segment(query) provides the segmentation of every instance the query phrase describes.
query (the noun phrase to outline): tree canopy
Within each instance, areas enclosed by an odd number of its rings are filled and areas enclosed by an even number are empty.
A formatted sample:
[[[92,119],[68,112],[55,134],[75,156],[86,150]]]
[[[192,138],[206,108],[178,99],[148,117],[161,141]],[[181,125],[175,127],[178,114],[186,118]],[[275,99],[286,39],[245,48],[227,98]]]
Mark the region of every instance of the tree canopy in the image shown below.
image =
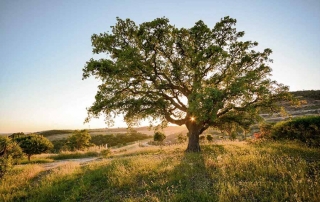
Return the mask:
[[[46,138],[41,135],[35,134],[29,134],[31,135],[27,135],[19,137],[15,139],[14,139],[19,145],[22,149],[24,153],[28,156],[28,160],[30,161],[31,156],[35,154],[39,154],[44,153],[48,151],[53,148],[53,144]]]
[[[106,57],[99,59],[90,59],[86,64],[83,70],[83,79],[93,76],[102,82],[95,97],[95,101],[88,111],[87,121],[102,114],[106,115],[106,122],[110,124],[116,115],[124,114],[126,122],[130,124],[135,123],[140,119],[161,120],[163,124],[168,122],[179,125],[185,124],[188,129],[189,144],[186,151],[200,151],[199,140],[199,135],[210,126],[218,127],[224,122],[234,122],[240,125],[247,125],[259,119],[258,110],[271,111],[277,111],[278,107],[275,102],[288,97],[288,87],[270,79],[271,69],[269,65],[272,61],[269,57],[272,52],[269,48],[260,51],[254,50],[258,43],[254,41],[240,41],[245,32],[235,30],[236,19],[224,16],[211,30],[201,19],[191,28],[178,28],[170,24],[168,18],[158,18],[150,22],[145,22],[139,25],[129,19],[123,20],[117,17],[117,22],[110,33],[93,34],[91,39],[94,54],[106,53]]]
[[[67,146],[72,150],[83,150],[93,145],[94,144],[90,143],[91,137],[87,130],[83,130],[79,131],[77,130],[73,132],[72,135],[67,138]]]

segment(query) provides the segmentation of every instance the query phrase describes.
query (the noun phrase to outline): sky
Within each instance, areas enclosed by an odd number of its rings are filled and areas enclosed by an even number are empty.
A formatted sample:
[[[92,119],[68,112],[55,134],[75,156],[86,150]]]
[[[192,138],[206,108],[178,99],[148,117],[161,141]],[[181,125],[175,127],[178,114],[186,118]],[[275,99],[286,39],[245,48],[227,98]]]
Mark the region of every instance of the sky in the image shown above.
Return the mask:
[[[159,1],[149,0],[121,0],[117,1],[105,0],[99,0],[93,1],[83,0],[0,0],[0,133],[27,132],[33,132],[54,129],[68,129],[101,128],[107,127],[102,118],[93,120],[89,123],[83,124],[87,115],[86,108],[92,105],[99,81],[93,78],[82,80],[82,70],[86,62],[91,58],[98,56],[93,55],[90,38],[92,34],[110,31],[110,26],[115,25],[117,16],[123,19],[129,18],[138,24],[165,16],[177,27],[191,28],[197,20],[203,20],[209,27],[213,27],[222,17],[227,16],[237,19],[237,30],[246,32],[244,40],[250,40],[259,42],[259,49],[270,48],[274,51],[271,57],[275,62],[271,65],[273,72],[272,79],[289,86],[291,91],[304,90],[320,90],[320,0],[314,0],[193,0],[163,0]],[[122,117],[117,117],[114,127],[126,127]]]

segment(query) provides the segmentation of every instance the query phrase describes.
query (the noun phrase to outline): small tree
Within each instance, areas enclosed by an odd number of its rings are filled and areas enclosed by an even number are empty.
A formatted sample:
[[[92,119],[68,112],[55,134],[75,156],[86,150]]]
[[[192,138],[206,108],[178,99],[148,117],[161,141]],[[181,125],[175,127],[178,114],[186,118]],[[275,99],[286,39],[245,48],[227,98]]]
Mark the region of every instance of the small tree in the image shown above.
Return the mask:
[[[91,137],[87,130],[80,130],[82,131],[75,130],[72,135],[67,138],[67,146],[72,150],[83,150],[93,145],[94,144],[90,143]]]
[[[15,139],[15,141],[17,141],[19,145],[22,149],[24,153],[28,156],[28,160],[30,161],[32,155],[37,154],[45,153],[53,148],[53,144],[46,138],[41,135],[34,134],[30,134],[30,135],[23,136]]]
[[[158,131],[159,132],[155,132],[154,137],[154,141],[156,141],[160,143],[164,143],[163,142],[166,137],[165,134]]]

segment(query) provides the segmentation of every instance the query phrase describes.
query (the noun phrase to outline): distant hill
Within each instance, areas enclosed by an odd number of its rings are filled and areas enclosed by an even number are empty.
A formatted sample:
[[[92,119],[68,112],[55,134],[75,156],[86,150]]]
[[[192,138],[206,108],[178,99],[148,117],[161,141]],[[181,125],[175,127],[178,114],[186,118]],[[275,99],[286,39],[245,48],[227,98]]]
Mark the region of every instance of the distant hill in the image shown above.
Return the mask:
[[[281,105],[286,109],[288,116],[283,116],[279,113],[276,113],[272,115],[263,113],[264,114],[260,114],[266,121],[271,122],[276,122],[288,119],[288,118],[293,117],[303,116],[310,115],[320,115],[320,90],[306,90],[302,91],[299,91],[289,92],[294,95],[294,97],[304,102],[299,106],[293,106],[288,102],[281,102],[280,105]]]
[[[297,91],[291,92],[294,96],[303,98],[311,101],[318,100],[320,101],[320,90],[305,90],[303,91]]]
[[[50,140],[56,140],[65,138],[72,134],[73,131],[74,133],[74,130],[50,130],[46,131],[37,132],[35,133],[40,134],[46,137]],[[101,128],[99,129],[88,129],[89,134],[92,136],[98,135],[115,134],[122,134],[130,132],[131,131],[127,129],[129,128]],[[180,133],[181,132],[185,132],[186,134],[186,127],[184,126],[167,126],[169,127],[163,129],[164,133],[168,136],[174,134]],[[140,133],[152,136],[151,135],[155,132],[148,127],[136,127],[138,128],[134,128],[130,129]]]
[[[75,130],[50,130],[46,131],[36,132],[36,133],[44,136],[45,137],[49,137],[55,135],[64,134],[68,134],[73,132]]]

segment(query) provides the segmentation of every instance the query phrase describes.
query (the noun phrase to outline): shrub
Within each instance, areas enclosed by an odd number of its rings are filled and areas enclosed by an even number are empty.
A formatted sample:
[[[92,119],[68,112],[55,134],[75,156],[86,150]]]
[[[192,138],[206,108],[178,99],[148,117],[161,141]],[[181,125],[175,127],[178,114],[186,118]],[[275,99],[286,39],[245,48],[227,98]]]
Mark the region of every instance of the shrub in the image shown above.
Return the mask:
[[[206,137],[209,142],[213,141],[213,136],[211,135],[207,135]]]
[[[296,139],[301,141],[305,143],[309,146],[311,146],[320,147],[320,116],[308,116],[306,117],[299,117],[289,121],[285,121],[281,122],[278,123],[273,126],[272,131],[271,137],[274,139],[285,139],[294,140]]]
[[[154,137],[154,141],[156,141],[162,143],[163,141],[166,137],[164,133],[157,131],[159,132],[155,132]]]
[[[102,157],[106,157],[110,156],[111,152],[111,150],[109,149],[105,149],[101,151],[100,154]]]
[[[233,141],[234,140],[237,138],[237,132],[234,131],[229,134],[229,139]]]

